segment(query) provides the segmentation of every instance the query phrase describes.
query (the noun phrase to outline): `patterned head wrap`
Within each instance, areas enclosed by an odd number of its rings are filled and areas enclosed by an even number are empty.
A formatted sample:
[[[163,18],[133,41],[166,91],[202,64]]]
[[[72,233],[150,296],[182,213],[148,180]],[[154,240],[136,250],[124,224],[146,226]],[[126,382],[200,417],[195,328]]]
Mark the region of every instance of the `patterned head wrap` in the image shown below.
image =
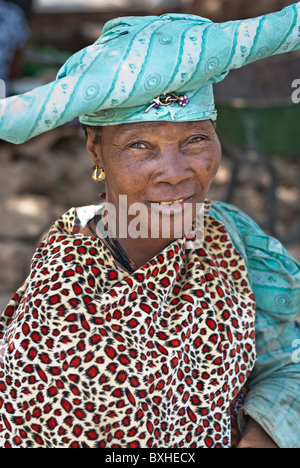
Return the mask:
[[[60,70],[55,81],[23,95],[0,100],[0,138],[15,143],[22,143],[37,135],[57,127],[78,117],[82,123],[93,126],[112,125],[145,121],[193,121],[210,119],[217,120],[212,85],[224,79],[230,70],[273,55],[300,49],[300,1],[278,12],[252,19],[217,24],[199,16],[167,14],[160,17],[130,17],[113,20],[106,24],[102,35],[95,43],[72,56]]]

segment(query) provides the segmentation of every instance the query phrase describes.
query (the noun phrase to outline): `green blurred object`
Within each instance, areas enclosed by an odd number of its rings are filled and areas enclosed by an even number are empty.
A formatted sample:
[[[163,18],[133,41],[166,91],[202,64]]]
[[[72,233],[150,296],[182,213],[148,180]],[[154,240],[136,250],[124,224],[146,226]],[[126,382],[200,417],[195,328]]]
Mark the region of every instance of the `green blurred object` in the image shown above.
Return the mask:
[[[70,56],[72,52],[64,51],[59,51],[53,48],[49,47],[31,47],[26,50],[24,55],[23,66],[23,76],[30,77],[34,77],[38,76],[46,71],[52,71],[56,74],[58,70],[65,62]]]
[[[299,52],[260,61],[233,72],[221,83],[215,86],[215,95],[218,112],[218,132],[221,138],[230,145],[240,150],[251,150],[268,157],[272,156],[289,157],[300,156],[300,133],[299,129],[300,115],[300,104],[293,103],[292,95],[295,90],[292,86],[293,81],[300,78],[300,56]]]
[[[220,104],[217,106],[218,112],[218,132],[229,144],[242,150],[251,150],[266,156],[291,157],[300,156],[300,105],[293,104],[292,99],[290,104],[280,106],[252,108],[245,103],[245,107],[240,107]]]
[[[215,86],[215,99],[218,112],[217,131],[223,147],[223,152],[233,161],[231,179],[225,201],[231,203],[237,185],[241,167],[246,164],[250,164],[258,168],[263,165],[268,171],[271,180],[268,192],[268,209],[266,215],[266,223],[271,234],[286,244],[297,241],[300,237],[300,224],[295,224],[285,236],[279,235],[277,223],[278,189],[281,180],[274,164],[274,158],[300,160],[300,104],[294,104],[292,97],[294,93],[299,97],[299,92],[294,86],[300,87],[300,56],[299,51],[290,54],[278,56],[259,61],[243,68],[232,72],[223,82]]]

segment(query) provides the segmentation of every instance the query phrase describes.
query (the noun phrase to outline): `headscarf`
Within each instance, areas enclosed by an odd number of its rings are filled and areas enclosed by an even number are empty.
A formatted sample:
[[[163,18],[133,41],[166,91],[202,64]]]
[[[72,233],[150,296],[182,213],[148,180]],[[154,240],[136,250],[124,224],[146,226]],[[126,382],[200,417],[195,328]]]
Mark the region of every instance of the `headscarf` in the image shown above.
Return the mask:
[[[217,115],[214,103],[213,84],[223,80],[230,71],[266,57],[300,49],[300,1],[278,12],[251,19],[217,24],[207,19],[192,15],[167,14],[160,17],[132,17],[115,19],[106,24],[102,35],[95,43],[72,56],[60,70],[55,81],[25,94],[0,101],[0,138],[15,143],[22,143],[37,135],[57,127],[79,117],[82,123],[94,126],[104,126],[147,121],[194,121],[210,119],[216,120]]]

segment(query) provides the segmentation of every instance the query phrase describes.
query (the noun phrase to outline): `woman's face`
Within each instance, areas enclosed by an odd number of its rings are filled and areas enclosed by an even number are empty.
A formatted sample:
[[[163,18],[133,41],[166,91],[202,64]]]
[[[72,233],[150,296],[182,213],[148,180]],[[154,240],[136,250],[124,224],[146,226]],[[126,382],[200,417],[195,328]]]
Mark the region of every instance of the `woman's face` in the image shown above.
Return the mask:
[[[104,169],[106,176],[106,185],[107,201],[117,208],[119,205],[120,195],[127,195],[127,206],[137,203],[141,203],[146,206],[150,217],[152,204],[160,206],[164,211],[168,211],[173,206],[164,204],[180,200],[176,205],[177,209],[188,203],[196,216],[196,205],[204,202],[209,188],[218,170],[221,159],[221,147],[212,121],[207,121],[176,123],[164,122],[127,124],[101,128],[101,138],[96,138],[98,130],[88,128],[88,136],[87,149],[93,160],[98,167]]]

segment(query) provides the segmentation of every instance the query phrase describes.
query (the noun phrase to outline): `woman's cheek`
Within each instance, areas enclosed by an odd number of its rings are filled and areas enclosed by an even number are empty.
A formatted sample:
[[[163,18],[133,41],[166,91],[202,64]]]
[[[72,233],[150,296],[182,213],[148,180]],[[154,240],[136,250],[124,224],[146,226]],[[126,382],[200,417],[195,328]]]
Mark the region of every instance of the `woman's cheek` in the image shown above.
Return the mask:
[[[204,177],[208,179],[208,180],[214,178],[218,170],[220,165],[221,159],[218,155],[210,155],[202,159],[202,163],[198,166],[198,172],[201,177]]]
[[[120,169],[115,175],[112,179],[112,183],[115,191],[121,194],[125,194],[129,196],[140,193],[143,189],[146,183],[147,178],[141,172],[140,175],[137,171],[131,170],[125,169]]]
[[[217,142],[216,141],[214,151],[211,153],[207,162],[207,171],[210,176],[210,177],[214,178],[219,169],[221,163],[222,155],[221,145]]]

